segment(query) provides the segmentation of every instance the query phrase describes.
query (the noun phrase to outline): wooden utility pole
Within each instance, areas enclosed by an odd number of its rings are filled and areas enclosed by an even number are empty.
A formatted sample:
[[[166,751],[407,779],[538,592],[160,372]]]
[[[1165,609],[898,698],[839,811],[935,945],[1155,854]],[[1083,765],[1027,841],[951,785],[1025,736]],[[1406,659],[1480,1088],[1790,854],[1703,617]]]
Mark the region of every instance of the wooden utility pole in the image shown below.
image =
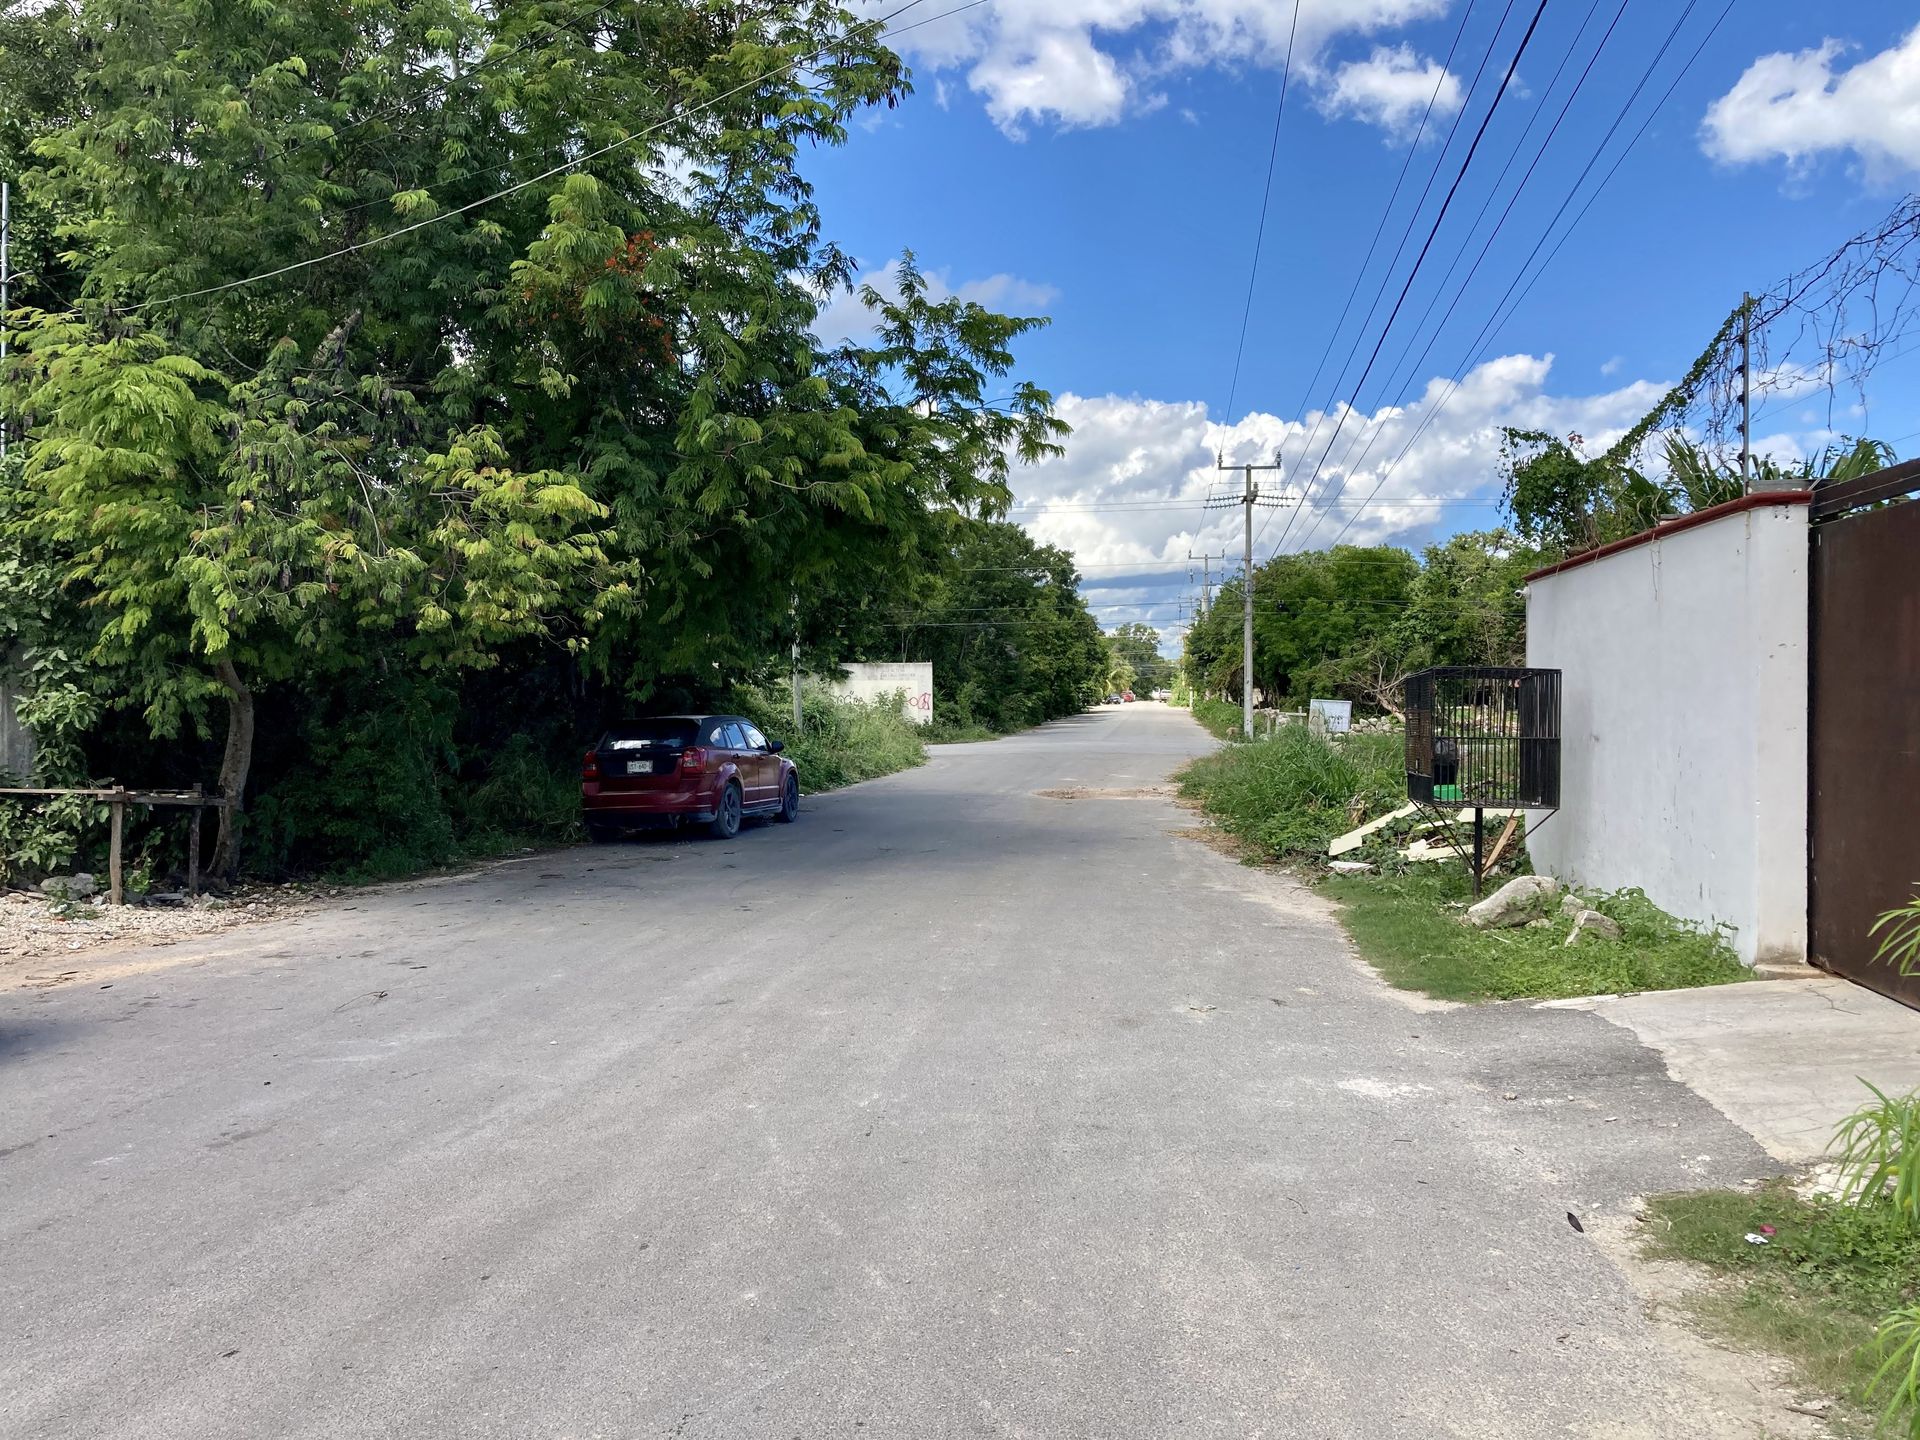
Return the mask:
[[[1217,460],[1217,468],[1223,470],[1237,469],[1243,471],[1243,491],[1236,503],[1242,507],[1244,540],[1242,705],[1243,717],[1242,738],[1253,739],[1253,683],[1254,667],[1253,610],[1254,606],[1253,511],[1261,496],[1254,479],[1256,470],[1280,471],[1283,467],[1277,453],[1271,463],[1228,465],[1223,459]],[[1278,505],[1287,501],[1277,497],[1266,503]]]

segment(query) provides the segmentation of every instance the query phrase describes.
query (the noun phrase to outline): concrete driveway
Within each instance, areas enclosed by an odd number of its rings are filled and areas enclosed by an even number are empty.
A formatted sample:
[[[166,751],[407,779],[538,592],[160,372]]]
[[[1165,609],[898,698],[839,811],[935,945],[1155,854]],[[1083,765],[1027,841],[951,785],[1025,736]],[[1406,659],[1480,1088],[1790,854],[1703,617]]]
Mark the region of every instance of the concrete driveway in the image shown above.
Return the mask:
[[[1182,712],[1136,704],[998,742],[945,749],[924,769],[808,801],[799,825],[754,827],[733,842],[661,841],[543,855],[459,879],[348,897],[323,913],[137,957],[79,987],[0,991],[0,1433],[10,1437],[910,1437],[1667,1437],[1735,1433],[1679,1369],[1612,1262],[1567,1220],[1618,1214],[1631,1194],[1762,1175],[1773,1164],[1623,1029],[1575,1009],[1417,1007],[1371,978],[1316,898],[1174,833],[1191,820],[1161,797],[1046,799],[1037,790],[1149,788],[1210,743]]]

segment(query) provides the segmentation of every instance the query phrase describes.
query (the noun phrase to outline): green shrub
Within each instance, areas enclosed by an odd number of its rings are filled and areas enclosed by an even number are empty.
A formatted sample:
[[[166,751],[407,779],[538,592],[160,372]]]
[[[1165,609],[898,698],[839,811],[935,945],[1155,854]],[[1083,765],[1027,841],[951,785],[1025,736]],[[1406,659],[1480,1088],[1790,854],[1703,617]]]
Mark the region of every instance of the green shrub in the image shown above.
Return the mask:
[[[902,714],[903,696],[883,697],[870,703],[821,693],[806,694],[801,728],[795,733],[789,695],[783,688],[771,690],[746,690],[736,693],[733,706],[770,736],[784,740],[788,757],[796,764],[804,792],[817,793],[917,766],[927,759],[921,728]]]
[[[305,712],[300,729],[305,760],[253,801],[244,839],[249,868],[280,872],[320,871],[351,880],[391,878],[448,864],[460,854],[449,806],[449,790],[457,767],[452,738],[457,701],[448,689],[411,677],[369,685],[360,692],[337,691]]]
[[[1218,698],[1209,699],[1195,697],[1191,709],[1192,716],[1218,738],[1225,740],[1239,738],[1243,715],[1241,705]]]
[[[570,753],[563,760],[546,753],[529,735],[514,734],[491,760],[486,777],[465,793],[460,802],[460,831],[465,849],[490,842],[561,843],[580,837],[581,793],[578,758]]]
[[[1311,854],[1323,856],[1328,841],[1352,828],[1360,820],[1405,802],[1403,741],[1391,735],[1352,735],[1334,742],[1294,724],[1270,737],[1230,746],[1190,764],[1179,777],[1183,795],[1198,802],[1222,829],[1251,847],[1259,859],[1278,860]],[[1203,709],[1223,702],[1200,702]]]

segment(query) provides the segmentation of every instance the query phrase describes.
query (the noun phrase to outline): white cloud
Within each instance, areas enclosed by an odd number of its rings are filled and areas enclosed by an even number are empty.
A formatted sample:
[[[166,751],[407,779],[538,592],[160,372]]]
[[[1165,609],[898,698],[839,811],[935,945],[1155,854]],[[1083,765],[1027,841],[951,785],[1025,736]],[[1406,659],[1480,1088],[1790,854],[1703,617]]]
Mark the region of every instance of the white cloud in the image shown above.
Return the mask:
[[[1920,170],[1920,25],[1900,42],[1845,69],[1836,69],[1836,63],[1849,46],[1832,38],[1812,50],[1766,54],[1752,63],[1731,89],[1708,108],[1702,126],[1702,144],[1709,156],[1734,165],[1780,158],[1799,171],[1827,153],[1851,153],[1859,158],[1869,175],[1886,181],[1903,172]]]
[[[1167,102],[1153,82],[1163,77],[1221,66],[1254,65],[1278,70],[1288,49],[1293,7],[1270,0],[992,0],[982,6],[900,33],[895,43],[925,72],[962,71],[998,126],[1016,138],[1032,123],[1077,127],[1104,125]],[[1295,67],[1311,84],[1324,79],[1321,62],[1327,47],[1341,37],[1375,35],[1446,13],[1451,0],[1301,0],[1293,49]],[[866,0],[867,13],[883,13],[883,0]]]
[[[1058,289],[1003,272],[954,285],[946,269],[923,271],[929,298],[935,302],[954,297],[1006,313],[1026,315],[1043,313],[1059,296]],[[855,292],[840,291],[828,297],[812,327],[816,336],[829,345],[849,340],[867,340],[873,333],[872,315]],[[898,259],[858,276],[856,286],[868,282],[888,298],[898,298]]]
[[[1097,587],[1103,574],[1131,585],[1159,574],[1161,596],[1183,590],[1187,552],[1239,555],[1243,545],[1238,507],[1204,508],[1209,497],[1238,489],[1238,477],[1216,470],[1217,452],[1229,461],[1266,459],[1279,450],[1288,468],[1270,488],[1296,497],[1339,424],[1339,436],[1314,484],[1314,505],[1295,525],[1289,548],[1312,530],[1311,547],[1327,546],[1356,512],[1346,543],[1421,543],[1439,527],[1488,528],[1496,523],[1501,426],[1580,434],[1591,452],[1606,447],[1659,400],[1666,386],[1645,380],[1586,396],[1550,394],[1551,357],[1512,355],[1490,360],[1471,371],[1449,401],[1447,381],[1437,378],[1402,406],[1286,417],[1256,411],[1229,427],[1212,422],[1202,402],[1169,402],[1133,396],[1062,396],[1058,410],[1074,428],[1063,455],[1016,471],[1017,519],[1039,538],[1072,549]],[[1288,523],[1285,513],[1261,510],[1257,560],[1268,559]],[[1159,624],[1165,611],[1156,607],[1140,616]],[[1101,612],[1115,623],[1135,616],[1122,612]]]
[[[1610,377],[1618,372],[1624,361],[1624,356],[1614,355],[1600,365],[1599,370],[1602,375]]]
[[[1329,117],[1358,119],[1380,126],[1391,138],[1402,139],[1412,136],[1431,103],[1435,117],[1450,116],[1460,108],[1464,97],[1462,82],[1437,62],[1417,55],[1409,45],[1376,47],[1368,59],[1339,65],[1332,73],[1320,93],[1317,104]]]

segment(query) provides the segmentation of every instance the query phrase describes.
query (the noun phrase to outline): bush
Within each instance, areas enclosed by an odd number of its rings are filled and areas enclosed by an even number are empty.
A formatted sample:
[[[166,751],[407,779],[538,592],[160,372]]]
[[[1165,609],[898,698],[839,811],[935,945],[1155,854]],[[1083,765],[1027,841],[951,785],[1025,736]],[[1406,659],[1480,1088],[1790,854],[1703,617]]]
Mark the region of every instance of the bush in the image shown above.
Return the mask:
[[[1202,806],[1221,828],[1250,847],[1261,859],[1278,860],[1307,855],[1324,856],[1326,843],[1366,818],[1405,802],[1404,746],[1398,736],[1353,734],[1336,743],[1295,724],[1267,738],[1230,746],[1190,764],[1179,776],[1182,793]],[[1202,702],[1199,711],[1224,702]]]
[[[782,688],[772,690],[746,690],[736,693],[733,709],[759,726],[764,732],[785,742],[787,755],[797,766],[803,791],[816,793],[911,768],[927,760],[921,728],[902,714],[903,697],[883,698],[870,703],[812,692],[805,697],[801,731],[794,733],[790,694]]]
[[[1192,716],[1219,739],[1228,740],[1240,738],[1240,731],[1243,715],[1241,705],[1221,699],[1196,698],[1191,705]]]
[[[445,865],[460,856],[449,804],[451,784],[457,767],[452,738],[458,703],[451,690],[417,676],[372,683],[357,691],[338,689],[304,709],[297,738],[303,761],[254,800],[243,837],[249,868],[278,872],[321,871],[352,880],[388,878]]]
[[[570,753],[561,761],[548,754],[527,734],[514,734],[493,759],[487,777],[465,793],[460,805],[460,828],[466,848],[516,842],[562,843],[579,838],[581,831],[581,786],[577,758]]]

